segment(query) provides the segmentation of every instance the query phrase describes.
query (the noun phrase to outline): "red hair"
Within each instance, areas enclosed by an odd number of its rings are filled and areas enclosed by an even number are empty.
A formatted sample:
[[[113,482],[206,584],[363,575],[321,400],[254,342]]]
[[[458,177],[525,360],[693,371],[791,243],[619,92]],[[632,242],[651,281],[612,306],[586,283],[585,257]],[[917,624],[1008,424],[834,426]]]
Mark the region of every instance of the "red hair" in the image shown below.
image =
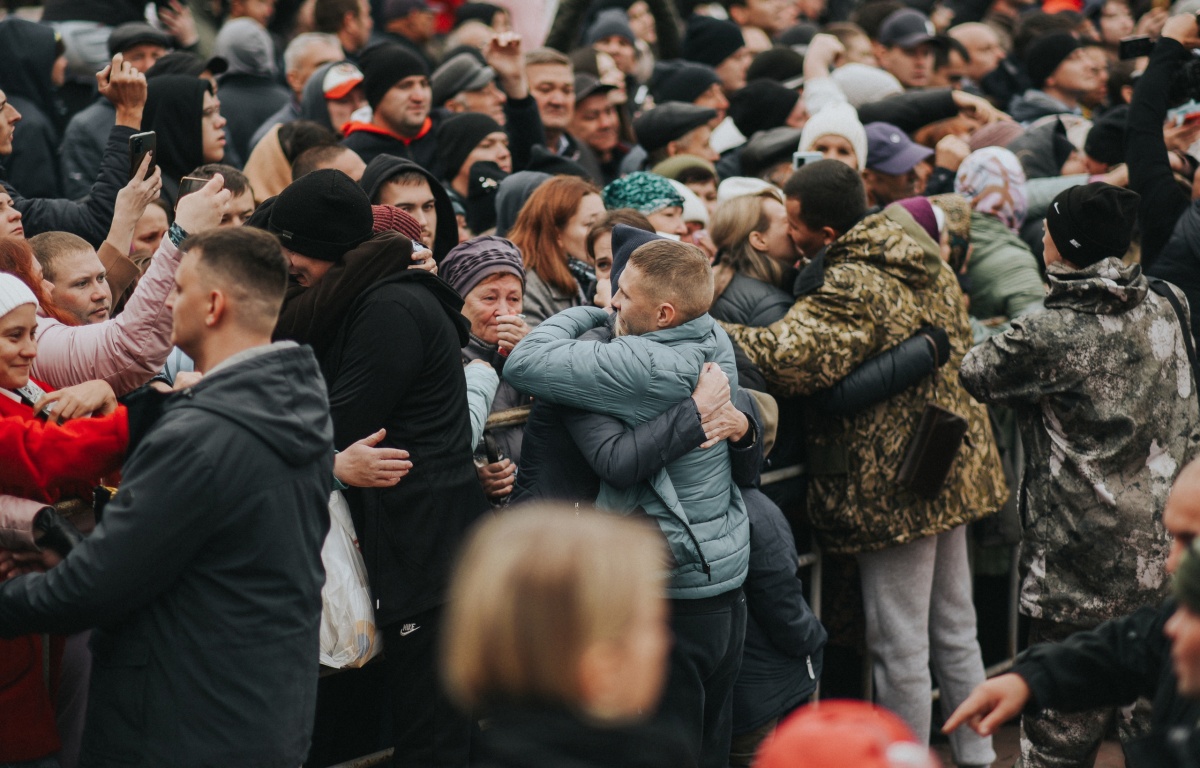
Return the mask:
[[[11,273],[19,278],[31,289],[38,301],[39,306],[45,314],[67,325],[75,326],[79,324],[77,320],[56,307],[45,291],[33,268],[34,253],[25,239],[5,236],[0,238],[0,271]]]
[[[521,250],[526,269],[535,272],[543,281],[564,293],[573,294],[578,290],[577,282],[567,267],[568,255],[560,243],[561,232],[578,209],[583,198],[590,194],[600,195],[600,190],[591,182],[576,176],[557,176],[542,183],[525,202],[507,238]]]

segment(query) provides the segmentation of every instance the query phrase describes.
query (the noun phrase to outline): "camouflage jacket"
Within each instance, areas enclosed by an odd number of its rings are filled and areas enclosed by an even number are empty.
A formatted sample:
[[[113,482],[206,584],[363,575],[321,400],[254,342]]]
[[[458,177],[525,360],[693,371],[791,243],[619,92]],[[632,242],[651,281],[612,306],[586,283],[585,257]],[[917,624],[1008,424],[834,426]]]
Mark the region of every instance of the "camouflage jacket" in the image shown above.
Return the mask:
[[[783,319],[766,328],[725,325],[728,332],[766,376],[772,394],[787,397],[809,394],[837,383],[862,362],[906,340],[922,325],[942,326],[951,338],[951,359],[942,371],[890,399],[851,416],[837,417],[811,408],[807,416],[807,468],[810,476],[808,510],[824,550],[838,554],[880,549],[939,533],[995,512],[1008,496],[985,407],[973,402],[958,382],[957,367],[972,341],[962,293],[953,272],[940,258],[938,245],[898,206],[866,217],[826,249],[823,284],[798,299]],[[941,494],[935,500],[922,499],[896,484],[895,478],[924,406],[932,401],[969,419],[968,439],[959,452]]]
[[[1021,610],[1032,617],[1089,626],[1161,601],[1166,591],[1164,568],[1170,544],[1162,523],[1163,508],[1175,475],[1197,452],[1200,429],[1197,396],[1180,323],[1168,300],[1151,292],[1140,268],[1109,258],[1078,272],[1052,265],[1044,309],[1014,320],[1011,329],[980,344],[963,361],[961,376],[965,386],[981,401],[1009,406],[1017,413],[1026,455],[1021,504],[1023,525]]]

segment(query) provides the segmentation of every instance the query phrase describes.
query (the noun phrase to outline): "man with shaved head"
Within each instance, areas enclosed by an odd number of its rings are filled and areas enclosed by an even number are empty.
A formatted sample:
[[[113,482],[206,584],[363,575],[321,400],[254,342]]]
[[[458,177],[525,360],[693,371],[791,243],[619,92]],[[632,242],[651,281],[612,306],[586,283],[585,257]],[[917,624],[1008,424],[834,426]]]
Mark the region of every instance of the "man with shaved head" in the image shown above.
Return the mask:
[[[965,46],[969,55],[964,72],[971,82],[977,86],[982,83],[983,79],[998,67],[1006,54],[998,35],[994,29],[985,24],[977,22],[970,22],[957,25],[948,31],[948,36]]]

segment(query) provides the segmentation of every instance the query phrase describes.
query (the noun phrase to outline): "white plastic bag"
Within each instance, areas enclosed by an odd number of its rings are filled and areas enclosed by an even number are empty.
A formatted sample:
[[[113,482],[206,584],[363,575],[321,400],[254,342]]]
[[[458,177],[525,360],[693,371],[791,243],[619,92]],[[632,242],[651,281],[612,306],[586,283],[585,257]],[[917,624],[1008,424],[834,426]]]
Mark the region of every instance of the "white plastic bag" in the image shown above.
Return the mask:
[[[336,490],[330,496],[329,509],[331,525],[322,550],[322,558],[326,573],[326,581],[322,591],[323,612],[320,633],[320,664],[334,668],[361,667],[382,650],[382,636],[377,632],[364,560],[357,546],[357,539],[347,503],[342,493]]]

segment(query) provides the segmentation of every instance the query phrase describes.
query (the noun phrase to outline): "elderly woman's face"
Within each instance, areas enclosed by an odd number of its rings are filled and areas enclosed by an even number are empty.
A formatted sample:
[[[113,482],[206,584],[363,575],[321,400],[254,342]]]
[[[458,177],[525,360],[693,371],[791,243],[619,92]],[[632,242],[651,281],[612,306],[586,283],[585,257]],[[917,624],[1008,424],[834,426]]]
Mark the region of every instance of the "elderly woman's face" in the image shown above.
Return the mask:
[[[523,304],[523,287],[520,279],[511,274],[503,273],[489,276],[470,290],[464,298],[462,313],[470,322],[472,334],[490,344],[497,344],[499,340],[497,317],[521,314]]]

